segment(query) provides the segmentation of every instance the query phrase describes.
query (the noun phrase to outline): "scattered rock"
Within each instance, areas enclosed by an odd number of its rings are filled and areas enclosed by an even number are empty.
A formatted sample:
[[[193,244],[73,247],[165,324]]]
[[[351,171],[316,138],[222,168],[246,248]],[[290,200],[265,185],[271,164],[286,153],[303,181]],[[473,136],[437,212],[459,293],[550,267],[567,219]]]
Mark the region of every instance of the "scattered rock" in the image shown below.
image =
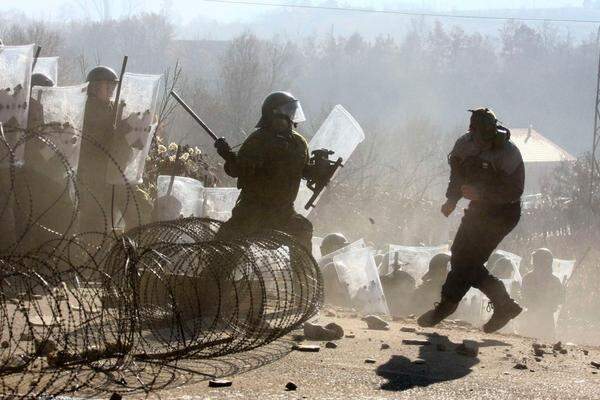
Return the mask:
[[[389,324],[384,320],[377,316],[373,315],[368,315],[360,319],[365,322],[366,322],[369,329],[378,330],[389,330]]]
[[[8,348],[9,347],[9,343],[6,341],[2,341],[2,343],[0,343],[0,347],[4,349]]]
[[[320,346],[316,345],[294,345],[292,348],[292,350],[294,350],[302,352],[319,352],[320,350]]]
[[[563,349],[562,344],[562,342],[558,341],[560,342],[555,343],[553,346],[553,351],[559,351]]]
[[[289,391],[295,391],[297,389],[297,385],[294,383],[290,381],[285,386],[286,390]]]
[[[215,379],[209,381],[209,387],[228,387],[232,386],[232,381],[227,380],[223,379]]]
[[[34,342],[34,346],[36,354],[43,357],[47,356],[48,354],[56,351],[57,350],[57,346],[56,345],[53,341],[48,339],[46,340],[35,339]]]
[[[513,369],[522,370],[527,370],[528,368],[525,364],[521,363],[517,363],[513,368]]]
[[[334,312],[336,311],[330,310],[326,310],[325,312],[325,316],[330,317],[335,317],[338,315]]]
[[[591,364],[594,367],[600,369],[600,362],[598,362],[592,361]]]
[[[403,332],[412,333],[416,332],[416,329],[412,327],[404,327],[400,328],[400,331]]]
[[[344,336],[347,338],[352,339],[356,337],[355,334],[348,334]]]
[[[407,317],[410,319],[416,319],[416,316],[413,314],[411,314]]]
[[[417,359],[413,361],[413,363],[418,365],[422,365],[426,364],[426,361],[422,359]]]
[[[534,349],[534,355],[537,357],[544,357],[542,356],[546,353],[542,350],[544,349],[538,348],[540,349]]]
[[[582,351],[585,356],[589,355],[589,351],[587,350],[582,350]]]
[[[364,362],[368,364],[372,364],[376,363],[376,360],[375,360],[371,358],[366,358]]]
[[[122,400],[122,395],[117,393],[112,393],[112,394],[109,400]]]
[[[353,313],[349,315],[349,318],[358,318],[358,314],[357,313]]]
[[[439,351],[444,352],[442,351],[447,351],[447,347],[446,345],[442,343],[438,343],[436,346],[436,350]]]
[[[541,362],[543,360],[539,357],[535,357],[535,361],[537,362]]]
[[[390,349],[390,345],[386,343],[382,343],[381,346],[382,347],[379,349],[384,350]]]
[[[327,341],[341,339],[344,335],[343,328],[339,325],[334,323],[330,323],[324,326],[319,325],[306,322],[304,325],[304,335],[307,339],[312,340],[320,340]]]
[[[325,345],[326,348],[331,349],[335,349],[339,346],[336,343],[332,342],[327,342]]]
[[[426,340],[410,339],[404,339],[403,341],[402,339],[402,344],[407,345],[429,345],[432,343]]]
[[[563,355],[568,353],[567,349],[563,349],[565,348],[559,350],[560,354],[564,354]]]
[[[479,353],[479,346],[477,342],[470,340],[463,340],[463,343],[459,345],[456,349],[456,353],[469,357],[477,357]]]

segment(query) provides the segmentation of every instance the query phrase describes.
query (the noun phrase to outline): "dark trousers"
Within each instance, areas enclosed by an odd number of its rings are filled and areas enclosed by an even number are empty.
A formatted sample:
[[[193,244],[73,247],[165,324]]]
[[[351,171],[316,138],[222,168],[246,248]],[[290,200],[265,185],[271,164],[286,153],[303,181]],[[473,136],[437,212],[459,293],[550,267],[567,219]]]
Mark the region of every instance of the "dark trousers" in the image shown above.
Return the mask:
[[[442,299],[458,304],[470,288],[474,287],[482,291],[492,302],[497,304],[510,299],[502,282],[490,274],[484,265],[494,250],[504,238],[517,224],[520,218],[521,212],[519,203],[505,205],[491,206],[483,205],[471,202],[464,215],[451,248],[451,270],[442,289]]]

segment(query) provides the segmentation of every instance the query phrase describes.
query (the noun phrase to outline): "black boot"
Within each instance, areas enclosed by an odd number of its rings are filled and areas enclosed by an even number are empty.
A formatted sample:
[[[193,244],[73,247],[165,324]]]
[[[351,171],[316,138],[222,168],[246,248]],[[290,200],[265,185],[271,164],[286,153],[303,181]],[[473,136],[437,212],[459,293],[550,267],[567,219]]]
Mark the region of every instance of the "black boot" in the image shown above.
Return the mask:
[[[492,333],[498,331],[508,324],[511,320],[515,318],[522,312],[522,308],[510,297],[503,283],[494,277],[490,276],[480,285],[480,290],[489,298],[493,305],[494,311],[492,316],[488,322],[483,327],[483,331],[486,333]]]
[[[434,309],[428,311],[419,317],[417,321],[418,325],[422,327],[433,327],[452,314],[457,310],[458,304],[442,298],[441,302],[436,304]]]

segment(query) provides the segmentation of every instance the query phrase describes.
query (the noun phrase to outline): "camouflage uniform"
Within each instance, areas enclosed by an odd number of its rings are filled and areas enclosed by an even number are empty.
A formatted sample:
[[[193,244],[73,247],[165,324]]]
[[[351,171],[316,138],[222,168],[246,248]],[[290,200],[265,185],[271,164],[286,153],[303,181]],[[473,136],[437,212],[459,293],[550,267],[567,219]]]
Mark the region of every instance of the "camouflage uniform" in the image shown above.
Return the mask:
[[[44,119],[42,106],[35,99],[31,99],[28,126],[32,135],[25,145],[24,166],[19,169],[15,187],[16,202],[17,237],[24,237],[20,245],[21,250],[30,250],[39,246],[50,240],[59,238],[63,235],[68,235],[74,222],[74,207],[70,185],[70,181],[60,178],[65,176],[68,168],[59,157],[52,157],[46,161],[40,152],[50,146],[38,139],[36,135],[44,135],[43,127]]]
[[[116,217],[121,212],[126,230],[147,222],[151,213],[151,205],[146,194],[136,186],[131,186],[131,192],[127,192],[127,186],[111,185],[106,183],[106,177],[109,163],[118,162],[122,158],[112,152],[118,140],[113,128],[114,105],[109,102],[102,101],[93,96],[89,96],[86,105],[83,134],[78,172],[78,187],[80,191],[80,209],[79,232],[100,232],[104,233],[112,228],[113,223],[111,219],[112,195],[114,189],[114,211]],[[127,142],[123,144],[119,142],[118,145],[127,146]]]
[[[237,186],[241,191],[231,217],[220,229],[216,239],[225,240],[238,236],[244,236],[263,229],[273,229],[285,232],[296,238],[307,249],[311,251],[312,223],[294,211],[294,203],[309,159],[307,142],[300,134],[293,132],[276,134],[268,128],[260,128],[247,138],[235,157],[226,162],[225,170],[230,176],[238,178]]]

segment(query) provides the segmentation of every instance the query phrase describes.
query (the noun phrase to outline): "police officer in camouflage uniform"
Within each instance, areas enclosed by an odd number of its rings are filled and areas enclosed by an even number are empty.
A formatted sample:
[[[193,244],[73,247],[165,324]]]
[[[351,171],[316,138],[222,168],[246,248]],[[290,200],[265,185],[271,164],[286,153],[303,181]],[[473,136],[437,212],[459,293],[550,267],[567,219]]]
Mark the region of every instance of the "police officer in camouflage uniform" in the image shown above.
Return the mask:
[[[110,163],[119,163],[123,157],[115,153],[115,147],[127,145],[120,130],[124,125],[117,126],[116,131],[114,125],[115,107],[112,97],[117,87],[119,80],[114,70],[105,66],[99,66],[92,69],[87,75],[88,87],[88,99],[86,103],[83,133],[78,170],[78,188],[80,192],[80,209],[79,232],[95,232],[106,233],[122,220],[111,221],[111,214],[122,213],[121,217],[125,224],[125,229],[129,229],[146,222],[150,217],[152,208],[147,195],[134,185],[129,192],[125,186],[111,185],[106,182],[107,170]]]
[[[57,239],[69,233],[69,229],[73,222],[73,204],[67,180],[63,180],[61,184],[48,177],[58,178],[65,175],[67,168],[59,158],[44,159],[40,151],[51,146],[43,141],[45,120],[43,107],[37,99],[31,97],[28,118],[28,128],[29,136],[25,146],[24,159],[24,166],[20,169],[15,183],[17,232],[18,236],[23,238],[19,248],[24,251],[33,249],[53,239]],[[34,73],[31,78],[31,86],[54,87],[54,81],[43,73]],[[55,138],[48,138],[51,142]]]
[[[216,151],[225,159],[225,170],[227,174],[238,179],[237,186],[241,191],[232,213],[231,219],[224,223],[218,233],[217,239],[225,240],[240,236],[244,236],[263,229],[273,229],[285,232],[295,237],[310,253],[313,227],[309,221],[294,210],[294,204],[302,179],[310,176],[308,146],[306,140],[294,130],[297,124],[305,120],[300,103],[294,96],[286,92],[274,92],[264,100],[261,118],[257,125],[258,129],[247,138],[237,153],[233,152],[223,137],[215,142]]]
[[[471,110],[470,131],[458,139],[449,157],[451,175],[446,195],[447,199],[441,210],[445,216],[449,216],[454,210],[458,201],[463,197],[471,201],[466,210],[451,249],[451,270],[442,289],[441,301],[431,310],[419,317],[418,322],[421,326],[428,327],[434,326],[453,313],[463,297],[472,286],[479,289],[491,300],[494,310],[492,317],[483,327],[484,333],[496,332],[521,313],[522,309],[508,294],[503,283],[488,272],[484,265],[496,247],[517,224],[521,214],[520,199],[524,189],[524,164],[519,150],[510,140],[510,131],[500,126],[493,112],[487,108]]]

